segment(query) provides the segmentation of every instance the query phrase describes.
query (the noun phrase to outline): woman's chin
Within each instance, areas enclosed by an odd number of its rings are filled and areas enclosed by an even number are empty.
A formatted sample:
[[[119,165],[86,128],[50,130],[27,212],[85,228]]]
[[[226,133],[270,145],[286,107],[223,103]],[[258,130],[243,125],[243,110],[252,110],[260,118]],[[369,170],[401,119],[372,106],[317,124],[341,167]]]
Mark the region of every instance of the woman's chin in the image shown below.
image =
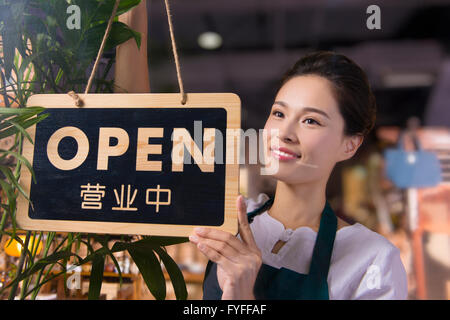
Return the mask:
[[[305,169],[300,169],[292,170],[292,168],[284,168],[281,164],[276,171],[273,167],[267,166],[263,167],[261,171],[262,175],[290,184],[299,184],[311,182],[314,179],[306,172],[300,172]]]

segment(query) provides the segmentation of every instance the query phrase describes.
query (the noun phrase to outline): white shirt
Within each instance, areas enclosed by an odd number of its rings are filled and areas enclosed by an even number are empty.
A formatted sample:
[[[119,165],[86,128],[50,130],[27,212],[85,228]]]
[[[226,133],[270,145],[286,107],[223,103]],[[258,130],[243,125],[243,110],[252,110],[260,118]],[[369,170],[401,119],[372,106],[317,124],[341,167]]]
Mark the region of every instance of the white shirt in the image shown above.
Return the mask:
[[[405,270],[400,258],[400,250],[384,237],[359,223],[337,230],[332,253],[328,278],[329,298],[338,300],[361,299],[407,299],[407,278]],[[285,228],[281,222],[272,217],[265,211],[255,217],[250,225],[257,245],[261,251],[263,263],[276,268],[284,267],[302,274],[308,274],[317,233],[309,227],[300,227],[294,230]],[[270,198],[265,194],[260,194],[256,200],[246,199],[248,213],[265,203]],[[276,254],[271,252],[274,246],[280,240],[286,242]]]

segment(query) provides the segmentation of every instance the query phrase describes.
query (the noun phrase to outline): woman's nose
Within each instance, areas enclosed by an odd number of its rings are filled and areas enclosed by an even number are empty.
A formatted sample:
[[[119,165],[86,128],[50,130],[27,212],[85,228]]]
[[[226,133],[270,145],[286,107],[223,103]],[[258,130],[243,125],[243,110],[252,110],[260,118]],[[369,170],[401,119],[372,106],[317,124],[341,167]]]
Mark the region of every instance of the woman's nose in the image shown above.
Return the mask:
[[[282,141],[286,143],[297,143],[298,141],[297,135],[292,123],[286,123],[285,125],[279,128],[279,137],[280,141]]]

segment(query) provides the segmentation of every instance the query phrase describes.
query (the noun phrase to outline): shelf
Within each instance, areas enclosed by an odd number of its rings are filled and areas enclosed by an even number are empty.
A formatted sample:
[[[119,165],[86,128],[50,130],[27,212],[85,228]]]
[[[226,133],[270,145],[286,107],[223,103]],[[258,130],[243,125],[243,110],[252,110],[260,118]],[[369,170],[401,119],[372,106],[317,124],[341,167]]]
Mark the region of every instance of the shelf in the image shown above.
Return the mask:
[[[186,271],[182,271],[183,275],[184,278],[186,283],[203,283],[204,275],[204,273],[194,273]],[[164,271],[164,276],[166,280],[170,280],[170,277],[166,271]]]
[[[201,283],[203,282],[204,274],[202,273],[194,273],[186,271],[182,271],[182,273],[186,283]],[[103,277],[106,278],[119,278],[119,274],[118,273],[110,272],[104,272]],[[139,275],[131,274],[126,274],[122,273],[122,278],[132,279],[137,277]],[[90,272],[81,272],[81,276],[84,277],[88,278],[90,276]],[[166,270],[163,273],[166,280],[170,281],[170,277]],[[73,272],[68,272],[68,274],[73,274]]]

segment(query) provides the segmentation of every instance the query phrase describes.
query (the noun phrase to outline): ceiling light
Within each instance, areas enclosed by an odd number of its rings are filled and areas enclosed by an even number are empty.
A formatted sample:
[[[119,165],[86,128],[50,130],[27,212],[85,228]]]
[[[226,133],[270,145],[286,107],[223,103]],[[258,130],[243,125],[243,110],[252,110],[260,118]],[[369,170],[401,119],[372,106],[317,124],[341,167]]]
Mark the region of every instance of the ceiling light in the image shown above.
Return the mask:
[[[218,33],[208,31],[210,32],[205,32],[199,35],[198,39],[197,40],[198,43],[201,48],[209,50],[213,50],[219,48],[222,44],[222,38]]]

